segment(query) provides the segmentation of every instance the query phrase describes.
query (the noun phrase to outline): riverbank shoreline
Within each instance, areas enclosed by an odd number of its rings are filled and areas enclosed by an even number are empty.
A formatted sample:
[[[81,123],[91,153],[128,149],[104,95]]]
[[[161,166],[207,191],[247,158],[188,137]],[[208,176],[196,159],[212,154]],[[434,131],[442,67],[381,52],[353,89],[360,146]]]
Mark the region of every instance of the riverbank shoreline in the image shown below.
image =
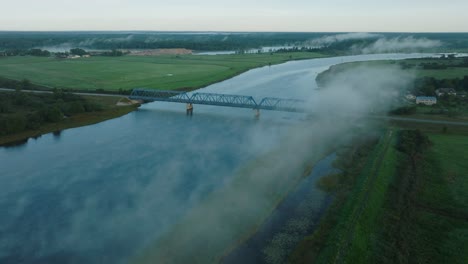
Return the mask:
[[[272,246],[271,241],[278,237],[290,236],[291,241],[295,241],[299,242],[310,233],[314,231],[318,226],[322,218],[326,213],[333,200],[333,194],[320,191],[316,184],[317,180],[327,175],[334,170],[332,164],[336,157],[333,151],[324,155],[317,160],[311,161],[311,164],[306,165],[303,176],[297,180],[294,184],[277,203],[270,214],[261,222],[253,232],[249,234],[247,238],[233,246],[220,258],[219,263],[267,263],[264,258],[267,257],[265,251],[272,251],[266,249]],[[305,232],[303,225],[297,229],[292,230],[290,224],[295,221],[303,221],[305,217],[309,221]],[[289,244],[289,248],[276,249],[283,251],[294,250],[297,245]],[[317,199],[321,201],[317,204],[312,205],[309,203],[315,203]],[[334,160],[326,166],[327,160]],[[254,247],[255,253],[251,252]],[[287,253],[284,256],[291,254]]]
[[[127,106],[117,106],[102,110],[102,111],[91,112],[78,114],[55,123],[50,123],[42,126],[37,129],[24,131],[0,137],[0,147],[10,147],[24,144],[30,139],[36,139],[46,134],[53,133],[57,133],[67,129],[80,127],[92,125],[112,119],[120,117],[125,115],[138,109],[138,105],[131,105]]]
[[[167,261],[171,263],[217,263],[239,245],[248,240],[268,219],[274,211],[287,196],[305,177],[309,175],[314,165],[338,146],[340,142],[334,141],[336,131],[327,134],[326,138],[322,138],[318,141],[308,133],[300,135],[295,133],[313,130],[314,125],[302,123],[300,126],[292,128],[285,138],[289,139],[278,147],[247,164],[239,170],[226,186],[212,193],[189,211],[185,217],[153,242],[140,254],[134,257],[132,263],[157,263]],[[285,153],[295,153],[300,159],[285,159]],[[197,243],[201,239],[206,242],[202,244]],[[309,146],[315,146],[312,152]]]
[[[323,157],[317,160],[311,161],[312,165],[306,165],[303,172],[301,177],[298,177],[285,193],[284,196],[280,197],[274,202],[274,206],[269,209],[270,213],[261,218],[258,222],[254,229],[252,230],[238,241],[236,242],[225,250],[221,257],[219,257],[218,262],[220,263],[235,250],[251,239],[261,228],[268,220],[272,214],[281,204],[288,196],[291,192],[297,188],[301,182],[303,180],[309,176],[314,167],[316,163],[320,161]]]
[[[338,159],[338,163],[343,169],[341,178],[335,187],[333,193],[334,197],[333,201],[320,220],[316,230],[308,236],[299,244],[290,257],[290,263],[306,263],[312,261],[327,263],[330,259],[330,251],[340,251],[335,248],[342,248],[346,246],[349,238],[347,226],[349,222],[356,223],[355,216],[357,212],[361,212],[363,207],[369,202],[369,193],[375,191],[375,178],[378,170],[381,166],[383,155],[386,155],[390,145],[394,142],[395,136],[391,129],[387,129],[377,142],[370,141],[366,143],[356,145],[350,149],[356,149],[350,152],[344,151]],[[355,210],[355,203],[360,207]]]
[[[104,121],[120,117],[138,109],[139,105],[133,105],[131,106],[119,106],[119,109],[109,109],[99,112],[93,112],[82,114],[63,120],[59,122],[45,125],[37,129],[25,131],[9,135],[0,136],[0,147],[4,147],[20,145],[25,143],[31,138],[37,138],[43,135],[68,129],[96,124]],[[228,80],[251,70],[258,69],[263,67],[277,65],[293,61],[309,60],[332,57],[332,55],[318,54],[314,56],[308,57],[300,57],[296,58],[292,56],[284,60],[271,63],[266,63],[241,70],[223,78],[194,87],[183,87],[169,90],[192,92]],[[64,91],[70,92],[77,95],[85,97],[113,97],[120,98],[127,96],[122,94],[118,91],[108,90],[97,91],[76,89],[65,89]],[[32,90],[25,90],[25,92],[32,93],[53,93],[53,88],[47,89],[44,87],[50,87],[40,84],[33,84],[39,88]],[[0,92],[6,92],[15,91],[15,89],[5,88],[1,88]],[[21,81],[10,78],[3,78],[19,82]]]

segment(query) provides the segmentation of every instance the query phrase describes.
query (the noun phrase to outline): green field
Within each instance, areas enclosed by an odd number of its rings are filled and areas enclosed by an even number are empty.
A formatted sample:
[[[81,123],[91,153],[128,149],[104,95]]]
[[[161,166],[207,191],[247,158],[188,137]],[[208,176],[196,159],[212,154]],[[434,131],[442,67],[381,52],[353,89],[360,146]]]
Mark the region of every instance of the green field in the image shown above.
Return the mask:
[[[465,192],[468,188],[468,127],[458,127],[457,131],[451,126],[446,133],[441,133],[440,125],[435,131],[432,124],[418,124],[417,128],[422,130],[428,136],[431,143],[416,159],[416,163],[412,166],[408,155],[397,149],[401,128],[393,127],[363,158],[364,164],[353,161],[350,172],[345,172],[345,179],[356,177],[355,181],[347,182],[336,194],[336,200],[316,231],[302,242],[291,259],[291,263],[468,263],[468,197]],[[353,189],[346,192],[346,185]]]
[[[404,70],[414,73],[415,77],[432,77],[438,79],[447,79],[462,78],[466,75],[468,75],[468,67],[456,67],[450,66],[457,62],[461,61],[458,59],[454,60],[424,59],[407,59],[402,61],[383,60],[377,61],[373,61],[355,62],[345,63],[333,66],[328,70],[324,72],[319,74],[317,78],[318,80],[322,79],[325,80],[333,77],[331,76],[335,74],[356,67],[360,66],[371,67],[376,67],[388,65],[395,65],[403,63],[410,66]],[[422,63],[436,63],[443,64],[449,66],[445,69],[424,69],[418,66]]]
[[[468,187],[468,136],[444,134],[430,134],[430,138],[433,143],[433,154],[439,163],[442,171],[441,177],[445,181],[447,188],[444,193],[432,192],[430,191],[426,193],[428,197],[431,197],[436,200],[442,200],[437,197],[439,194],[447,197],[452,197],[453,201],[452,205],[457,209],[463,209],[468,216],[468,197],[467,193]],[[445,206],[448,204],[443,204],[440,206]]]
[[[395,263],[395,261],[411,263],[468,263],[468,197],[466,193],[468,185],[468,164],[466,160],[468,152],[468,137],[456,134],[437,134],[428,134],[431,144],[428,150],[421,156],[417,158],[416,165],[411,169],[411,165],[400,171],[390,189],[385,211],[381,221],[382,231],[376,235],[376,242],[375,259],[380,259],[382,263]],[[401,168],[405,160],[400,160],[398,164]]]
[[[158,89],[193,89],[202,87],[234,76],[250,69],[271,64],[277,64],[291,60],[308,59],[326,56],[316,53],[305,52],[303,53],[287,53],[203,56],[195,55],[173,56],[149,56],[97,57],[74,59],[61,59],[24,56],[6,57],[0,57],[0,77],[18,80],[27,79],[36,84],[67,89],[90,90],[102,89],[107,90],[132,89],[138,87],[142,87]]]
[[[345,262],[346,263],[369,263],[372,256],[368,251],[372,238],[369,234],[374,234],[379,229],[378,220],[383,211],[382,205],[384,204],[385,198],[389,184],[395,171],[394,164],[396,160],[397,154],[395,149],[391,147],[396,141],[394,130],[389,130],[370,154],[355,184],[355,187],[350,194],[338,216],[337,223],[330,234],[326,244],[320,251],[320,253],[315,261],[319,263]]]
[[[449,60],[449,59],[444,60],[438,59],[410,59],[404,60],[405,64],[410,66],[410,69],[414,69],[416,73],[417,77],[432,77],[438,79],[447,79],[462,78],[466,75],[468,75],[468,67],[455,67],[455,65],[463,60],[462,58],[453,59]],[[437,63],[442,65],[446,65],[448,67],[445,69],[424,69],[418,66],[424,63]],[[392,63],[398,63],[393,61]]]

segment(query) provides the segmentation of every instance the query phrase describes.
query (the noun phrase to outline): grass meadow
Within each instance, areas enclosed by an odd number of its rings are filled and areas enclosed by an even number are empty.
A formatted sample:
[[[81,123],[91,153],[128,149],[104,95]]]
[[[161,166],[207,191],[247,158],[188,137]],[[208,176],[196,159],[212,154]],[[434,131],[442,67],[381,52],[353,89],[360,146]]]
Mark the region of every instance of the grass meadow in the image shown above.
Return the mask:
[[[432,77],[436,79],[447,79],[462,78],[468,74],[468,67],[456,67],[452,66],[455,62],[460,62],[460,60],[456,60],[424,59],[408,59],[400,61],[386,60],[373,61],[355,62],[345,63],[333,66],[328,70],[318,75],[318,79],[322,78],[325,79],[331,77],[335,74],[346,70],[352,68],[360,66],[369,67],[376,67],[388,65],[393,65],[397,64],[401,65],[403,63],[408,67],[407,71],[412,72],[417,77]],[[422,63],[435,63],[447,65],[447,69],[424,69],[418,65]]]
[[[350,190],[343,188],[335,194],[337,204],[333,205],[316,232],[302,242],[291,259],[291,263],[468,263],[468,197],[465,192],[468,188],[468,127],[450,127],[443,133],[440,126],[435,129],[432,124],[419,124],[413,127],[392,123],[393,127],[363,158],[363,165],[353,164],[352,171],[356,166],[356,179],[350,186]],[[416,164],[412,166],[408,156],[395,148],[399,140],[398,134],[401,129],[418,129],[428,136],[431,145],[416,160]]]
[[[6,78],[17,80],[27,79],[36,84],[54,88],[81,90],[94,90],[99,89],[116,91],[120,89],[126,90],[141,87],[165,90],[174,89],[195,89],[227,79],[253,68],[282,63],[291,60],[309,59],[325,56],[317,53],[304,52],[300,53],[251,54],[237,55],[193,55],[139,56],[106,57],[98,56],[89,58],[69,59],[62,59],[25,56],[5,57],[0,57],[0,76]]]

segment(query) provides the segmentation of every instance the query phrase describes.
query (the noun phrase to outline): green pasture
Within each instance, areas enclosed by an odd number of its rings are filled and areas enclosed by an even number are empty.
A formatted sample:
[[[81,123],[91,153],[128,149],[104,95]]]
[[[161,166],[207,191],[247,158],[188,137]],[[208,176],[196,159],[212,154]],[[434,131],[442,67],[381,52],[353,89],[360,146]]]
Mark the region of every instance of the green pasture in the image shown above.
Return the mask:
[[[325,242],[314,241],[315,235],[304,242],[312,251],[319,252],[318,257],[309,257],[303,252],[294,256],[293,263],[308,263],[311,259],[318,263],[464,263],[468,262],[468,199],[466,193],[468,186],[468,136],[456,133],[447,133],[428,133],[431,143],[430,149],[418,162],[416,175],[400,169],[406,157],[394,147],[397,141],[397,132],[389,133],[375,148],[369,157],[348,200],[336,214],[336,219],[331,228]],[[416,177],[413,184],[409,186],[409,177]]]
[[[46,58],[25,56],[5,57],[0,58],[0,77],[18,80],[27,79],[36,84],[67,89],[92,90],[101,89],[108,90],[131,89],[138,87],[142,87],[158,89],[196,89],[226,79],[253,68],[285,62],[289,60],[309,59],[325,56],[317,53],[304,52],[304,53],[260,54],[202,56],[196,55],[184,55],[150,56],[142,57],[138,56],[106,57],[97,56],[89,58],[69,59]]]
[[[383,206],[388,187],[393,178],[395,171],[395,164],[398,154],[392,146],[396,140],[396,133],[390,129],[381,139],[379,143],[370,154],[362,171],[358,177],[357,181],[353,190],[338,216],[337,222],[334,228],[330,234],[316,261],[318,263],[344,262],[345,263],[369,263],[371,256],[368,251],[372,238],[368,234],[375,234],[379,228],[378,221],[383,211]]]
[[[427,186],[430,187],[427,193],[427,199],[439,200],[442,204],[439,206],[448,206],[452,207],[456,210],[463,210],[468,216],[468,197],[467,193],[468,187],[468,136],[448,134],[431,134],[430,138],[433,144],[433,153],[441,169],[440,182],[432,182],[432,184],[427,183]],[[443,197],[452,197],[453,200],[449,201]],[[441,190],[441,186],[447,186],[442,192]]]
[[[462,78],[468,74],[468,67],[453,67],[452,65],[456,63],[459,60],[450,60],[428,59],[408,59],[401,61],[387,60],[371,61],[355,62],[345,63],[333,66],[328,70],[320,74],[322,78],[328,78],[330,74],[334,74],[340,72],[356,67],[360,66],[367,67],[376,67],[388,65],[395,65],[403,63],[411,67],[405,69],[405,71],[413,72],[416,77],[432,77],[436,79],[447,79]],[[418,65],[422,63],[433,63],[444,64],[449,67],[445,69],[424,69]]]

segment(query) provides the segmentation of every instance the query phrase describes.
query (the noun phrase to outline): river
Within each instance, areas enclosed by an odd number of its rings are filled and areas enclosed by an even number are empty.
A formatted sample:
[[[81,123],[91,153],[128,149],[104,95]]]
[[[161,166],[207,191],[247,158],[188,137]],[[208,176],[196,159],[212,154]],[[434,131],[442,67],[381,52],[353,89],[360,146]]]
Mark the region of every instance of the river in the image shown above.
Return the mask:
[[[255,120],[253,110],[195,105],[193,118],[185,116],[185,105],[158,102],[143,105],[140,109],[125,116],[94,125],[66,130],[59,134],[48,134],[20,146],[0,148],[0,263],[126,263],[152,246],[157,241],[171,232],[182,219],[215,192],[230,184],[249,162],[274,151],[280,142],[287,147],[290,143],[283,140],[292,127],[308,119],[305,114],[262,111],[260,120]],[[335,64],[352,61],[383,59],[398,59],[422,56],[417,54],[386,54],[382,55],[366,55],[297,61],[252,70],[228,80],[203,88],[202,92],[210,92],[251,95],[257,99],[267,96],[292,98],[321,97],[314,80],[317,74]]]

